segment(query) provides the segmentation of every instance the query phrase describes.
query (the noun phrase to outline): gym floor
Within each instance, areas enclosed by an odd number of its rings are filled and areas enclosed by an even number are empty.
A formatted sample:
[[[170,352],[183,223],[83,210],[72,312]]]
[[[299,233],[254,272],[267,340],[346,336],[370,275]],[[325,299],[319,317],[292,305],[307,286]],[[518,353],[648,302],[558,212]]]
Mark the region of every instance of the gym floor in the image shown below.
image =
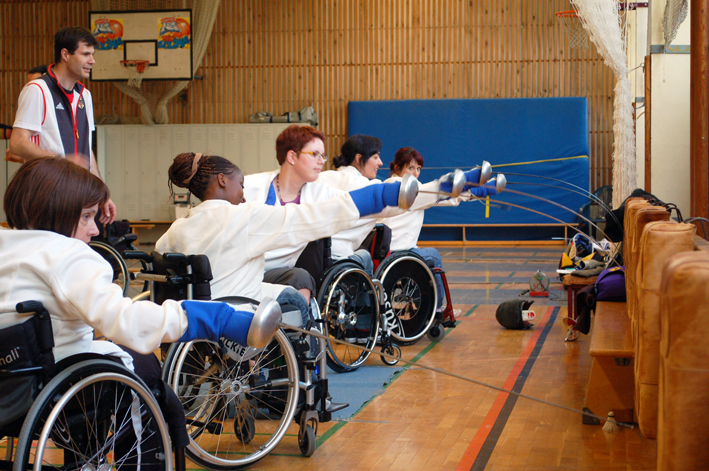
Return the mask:
[[[273,453],[250,469],[259,470],[482,470],[555,470],[656,469],[656,442],[643,437],[637,427],[609,433],[602,431],[602,426],[583,425],[580,414],[526,399],[513,396],[439,373],[399,364],[394,368],[402,370],[379,394],[348,421],[320,424],[318,450],[311,458],[303,458],[298,451],[296,425]],[[432,344],[426,337],[414,345],[403,348],[403,358],[432,367],[578,410],[582,408],[590,372],[589,337],[582,335],[576,342],[565,342],[567,306],[566,294],[555,275],[563,246],[488,246],[484,247],[438,247],[442,254],[455,308],[461,311],[457,328],[449,329],[440,343]],[[528,288],[529,279],[539,269],[551,279],[550,298],[535,297],[533,307],[538,317],[532,329],[525,331],[506,331],[495,321],[495,310],[502,301],[515,298]],[[383,365],[374,354],[368,361],[374,365]]]
[[[504,393],[454,377],[400,363],[392,369],[400,371],[375,397],[348,420],[320,424],[317,450],[311,458],[301,457],[297,442],[297,427],[294,423],[288,434],[273,452],[249,470],[408,470],[564,470],[656,469],[656,442],[643,437],[637,427],[616,432],[604,432],[601,426],[583,425],[579,413]],[[415,345],[402,348],[405,359],[553,403],[577,410],[582,408],[590,372],[589,337],[582,335],[576,342],[565,342],[567,306],[566,295],[555,273],[563,246],[526,246],[440,247],[455,309],[460,311],[456,328],[448,330],[440,342],[432,343],[425,337]],[[504,330],[495,319],[495,310],[502,301],[516,298],[528,288],[529,279],[539,269],[551,279],[550,298],[535,297],[532,309],[538,314],[532,329],[524,331]],[[374,354],[368,361],[373,365],[383,365]],[[188,470],[201,469],[188,461]],[[0,453],[4,454],[5,441],[0,443]]]

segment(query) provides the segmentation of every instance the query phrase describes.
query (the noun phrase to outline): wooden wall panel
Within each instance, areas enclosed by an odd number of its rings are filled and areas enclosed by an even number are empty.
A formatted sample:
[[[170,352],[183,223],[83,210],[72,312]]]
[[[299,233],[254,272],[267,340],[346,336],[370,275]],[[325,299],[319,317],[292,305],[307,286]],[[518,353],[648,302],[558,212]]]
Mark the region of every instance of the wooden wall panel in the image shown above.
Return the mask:
[[[591,163],[591,189],[611,182],[613,76],[591,45],[588,50],[571,50],[565,33],[553,13],[571,8],[568,0],[299,0],[222,0],[208,51],[189,88],[167,105],[171,124],[244,123],[255,111],[266,110],[278,115],[312,105],[320,118],[319,128],[328,135],[327,152],[335,156],[347,133],[347,103],[352,100],[585,96],[589,99],[589,140]],[[62,25],[87,23],[90,1],[0,0],[0,122],[11,123],[26,69],[51,60],[52,33]],[[110,83],[91,83],[96,115],[140,116],[137,106]],[[159,92],[166,84],[143,82],[144,89]]]

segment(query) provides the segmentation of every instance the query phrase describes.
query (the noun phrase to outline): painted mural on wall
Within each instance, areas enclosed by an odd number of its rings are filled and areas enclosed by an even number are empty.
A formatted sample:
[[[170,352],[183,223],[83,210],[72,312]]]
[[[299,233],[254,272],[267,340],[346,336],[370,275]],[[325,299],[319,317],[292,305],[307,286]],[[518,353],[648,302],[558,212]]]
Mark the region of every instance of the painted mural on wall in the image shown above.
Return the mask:
[[[189,49],[191,46],[191,27],[189,18],[181,18],[169,17],[158,20],[158,49]]]
[[[103,19],[96,19],[92,22],[91,29],[99,44],[98,50],[124,50],[123,35],[123,19]]]

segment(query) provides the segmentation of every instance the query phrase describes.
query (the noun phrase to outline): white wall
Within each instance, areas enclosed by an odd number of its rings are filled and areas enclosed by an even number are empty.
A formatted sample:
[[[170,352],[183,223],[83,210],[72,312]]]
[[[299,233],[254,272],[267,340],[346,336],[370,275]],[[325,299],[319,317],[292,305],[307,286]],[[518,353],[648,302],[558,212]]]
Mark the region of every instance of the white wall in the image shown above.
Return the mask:
[[[684,216],[689,218],[690,200],[689,174],[690,148],[690,100],[690,55],[686,53],[652,53],[651,108],[651,192],[664,201],[677,204]],[[651,2],[652,45],[663,45],[662,19],[666,2]],[[672,46],[690,46],[690,20],[689,15],[679,29]]]
[[[647,24],[648,8],[639,8],[628,13],[628,66],[631,70],[629,77],[631,88],[634,92],[636,107],[636,181],[638,187],[644,187],[645,171],[644,159],[645,155],[645,110],[644,106],[645,90],[645,75],[643,66],[645,59],[647,44]]]
[[[629,75],[636,99],[636,162],[638,187],[647,189],[645,178],[645,134],[646,124],[645,106],[641,107],[645,101],[645,73],[651,73],[651,125],[650,133],[651,173],[650,190],[662,200],[677,204],[685,217],[689,214],[690,201],[689,174],[689,119],[690,56],[687,47],[690,43],[690,21],[689,17],[682,23],[672,44],[674,52],[664,52],[664,36],[662,30],[662,21],[666,1],[649,2],[652,9],[640,8],[628,14],[628,67],[632,69],[643,63],[647,53],[648,43],[647,31],[649,14],[651,24],[652,70],[635,69]]]
[[[112,200],[117,204],[118,219],[143,220],[168,220],[170,202],[167,171],[175,156],[184,152],[198,152],[215,154],[231,160],[247,174],[273,170],[278,168],[275,152],[275,140],[279,133],[289,125],[288,123],[272,124],[221,124],[199,125],[109,125],[98,126],[97,141],[97,156],[102,174],[111,191]],[[182,193],[186,193],[185,189],[177,189]]]

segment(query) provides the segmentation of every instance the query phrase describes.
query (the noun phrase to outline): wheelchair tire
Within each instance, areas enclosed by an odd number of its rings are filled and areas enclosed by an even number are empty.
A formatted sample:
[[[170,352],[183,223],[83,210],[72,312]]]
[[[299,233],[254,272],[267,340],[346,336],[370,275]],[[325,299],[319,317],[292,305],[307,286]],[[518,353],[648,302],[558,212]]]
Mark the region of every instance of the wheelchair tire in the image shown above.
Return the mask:
[[[130,274],[126,263],[119,251],[109,244],[98,241],[90,241],[89,246],[95,251],[100,254],[103,258],[109,262],[113,270],[113,282],[121,287],[124,296],[127,296],[130,285]]]
[[[431,342],[438,342],[444,337],[445,333],[445,328],[441,323],[436,323],[429,329],[426,335]]]
[[[280,329],[270,344],[262,349],[245,348],[228,342],[195,341],[170,345],[163,369],[163,377],[184,404],[190,443],[186,450],[187,455],[200,466],[214,470],[237,470],[250,466],[270,453],[280,443],[293,420],[297,405],[299,386],[297,360],[286,334]],[[234,430],[235,424],[241,424],[242,430]]]
[[[19,436],[13,467],[13,471],[25,471],[31,467],[37,471],[50,468],[63,469],[110,469],[135,466],[138,447],[143,449],[140,463],[168,471],[172,469],[172,449],[168,429],[156,400],[141,380],[131,371],[111,360],[88,360],[72,365],[55,376],[42,390],[28,413]],[[51,450],[45,455],[48,440],[52,441]],[[140,442],[136,441],[136,434],[140,434]],[[33,448],[33,440],[37,440],[37,444]]]
[[[375,277],[381,281],[391,307],[391,312],[385,312],[383,318],[389,329],[390,334],[399,345],[410,345],[418,341],[427,333],[435,318],[437,298],[437,292],[433,274],[423,259],[412,251],[401,251],[393,254],[385,259],[379,267]]]
[[[318,298],[325,333],[331,339],[345,342],[350,345],[328,341],[327,346],[327,363],[330,368],[339,373],[353,371],[367,359],[371,353],[351,345],[357,345],[371,350],[376,344],[380,324],[379,302],[375,287],[370,277],[356,263],[344,262],[333,266],[324,274]]]
[[[316,434],[313,428],[310,424],[306,424],[301,437],[299,432],[298,444],[302,455],[306,457],[309,457],[313,455],[316,449]]]

